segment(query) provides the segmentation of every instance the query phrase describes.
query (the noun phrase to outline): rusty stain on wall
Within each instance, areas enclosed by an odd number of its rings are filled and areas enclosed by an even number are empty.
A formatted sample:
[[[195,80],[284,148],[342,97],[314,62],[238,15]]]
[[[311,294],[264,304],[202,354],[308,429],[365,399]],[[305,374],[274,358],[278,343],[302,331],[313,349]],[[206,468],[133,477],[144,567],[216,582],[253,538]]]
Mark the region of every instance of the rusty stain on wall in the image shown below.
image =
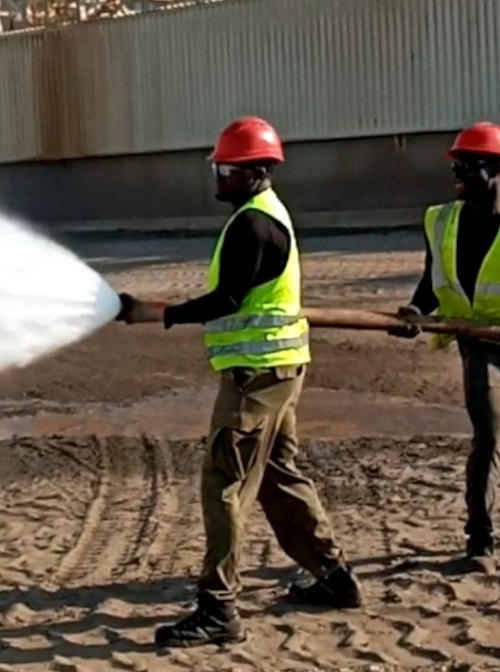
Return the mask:
[[[500,118],[500,87],[493,64],[500,62],[500,2],[494,0],[242,0],[226,0],[125,18],[82,23],[2,35],[0,41],[0,163],[9,162],[172,151],[210,147],[221,127],[237,115],[250,113],[263,115],[275,124],[286,141],[293,142],[454,131],[477,118]]]

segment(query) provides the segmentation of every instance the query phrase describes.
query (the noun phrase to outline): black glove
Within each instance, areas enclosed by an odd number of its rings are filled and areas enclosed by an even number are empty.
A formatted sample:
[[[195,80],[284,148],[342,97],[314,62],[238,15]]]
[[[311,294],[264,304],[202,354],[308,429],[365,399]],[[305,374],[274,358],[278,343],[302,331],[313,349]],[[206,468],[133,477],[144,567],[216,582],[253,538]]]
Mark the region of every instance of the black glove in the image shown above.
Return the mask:
[[[395,327],[391,327],[388,331],[389,335],[401,338],[409,338],[407,339],[415,338],[421,331],[417,325],[409,325],[404,325]],[[403,318],[410,316],[416,316],[421,315],[420,310],[414,306],[406,306],[400,307],[397,312],[397,316]]]
[[[115,321],[120,321],[127,322],[132,306],[134,302],[134,298],[130,294],[126,293],[121,293],[118,295],[121,303],[121,308],[119,314],[116,316]]]
[[[163,321],[164,327],[167,331],[169,329],[175,324],[173,311],[167,307],[164,312],[164,317]]]

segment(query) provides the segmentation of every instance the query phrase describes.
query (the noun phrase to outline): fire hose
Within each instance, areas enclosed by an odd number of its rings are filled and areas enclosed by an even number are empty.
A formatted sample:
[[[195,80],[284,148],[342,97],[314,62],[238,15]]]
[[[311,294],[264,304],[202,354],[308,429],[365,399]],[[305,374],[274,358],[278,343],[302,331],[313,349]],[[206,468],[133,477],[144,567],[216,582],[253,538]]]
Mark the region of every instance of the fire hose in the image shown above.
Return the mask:
[[[390,312],[324,307],[305,307],[303,312],[312,328],[331,328],[357,330],[382,331],[386,332],[391,328],[409,325],[416,325],[423,332],[496,340],[500,340],[500,325],[489,325],[470,320],[459,318],[446,318],[435,316],[424,316],[416,315],[401,317],[394,313]]]

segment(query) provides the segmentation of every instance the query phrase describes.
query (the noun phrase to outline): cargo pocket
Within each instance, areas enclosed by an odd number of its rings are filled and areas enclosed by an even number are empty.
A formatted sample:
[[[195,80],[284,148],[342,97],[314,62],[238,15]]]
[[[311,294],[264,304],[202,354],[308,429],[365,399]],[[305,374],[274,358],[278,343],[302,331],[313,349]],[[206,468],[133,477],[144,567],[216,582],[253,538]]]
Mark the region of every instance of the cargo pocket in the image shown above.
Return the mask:
[[[229,426],[215,428],[208,448],[210,452],[210,460],[212,468],[225,475],[229,482],[244,481],[257,463],[260,455],[264,454],[266,448],[263,444],[267,420],[265,416],[255,416],[247,414],[242,414],[239,418]]]
[[[275,372],[277,380],[292,380],[300,377],[305,371],[305,365],[298,365],[293,366],[286,366],[276,367]]]

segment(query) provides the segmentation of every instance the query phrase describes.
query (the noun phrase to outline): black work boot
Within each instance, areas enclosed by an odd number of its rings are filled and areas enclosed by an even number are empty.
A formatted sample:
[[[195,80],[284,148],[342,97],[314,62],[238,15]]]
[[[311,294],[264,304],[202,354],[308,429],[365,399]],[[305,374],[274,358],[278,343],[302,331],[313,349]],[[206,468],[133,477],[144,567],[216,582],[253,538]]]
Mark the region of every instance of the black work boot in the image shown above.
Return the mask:
[[[210,644],[237,643],[245,640],[245,636],[237,609],[234,602],[221,602],[208,593],[200,593],[198,597],[198,607],[194,612],[175,624],[168,626],[160,626],[155,633],[155,644],[160,647],[186,647]]]
[[[324,577],[308,585],[303,586],[297,583],[291,585],[289,592],[289,599],[295,603],[306,604],[313,606],[325,606],[334,609],[352,609],[359,608],[362,602],[361,591],[359,583],[349,568],[341,566],[332,571]]]
[[[490,536],[481,538],[469,537],[466,547],[466,558],[470,571],[478,571],[489,574],[495,571],[494,548],[493,540]]]

